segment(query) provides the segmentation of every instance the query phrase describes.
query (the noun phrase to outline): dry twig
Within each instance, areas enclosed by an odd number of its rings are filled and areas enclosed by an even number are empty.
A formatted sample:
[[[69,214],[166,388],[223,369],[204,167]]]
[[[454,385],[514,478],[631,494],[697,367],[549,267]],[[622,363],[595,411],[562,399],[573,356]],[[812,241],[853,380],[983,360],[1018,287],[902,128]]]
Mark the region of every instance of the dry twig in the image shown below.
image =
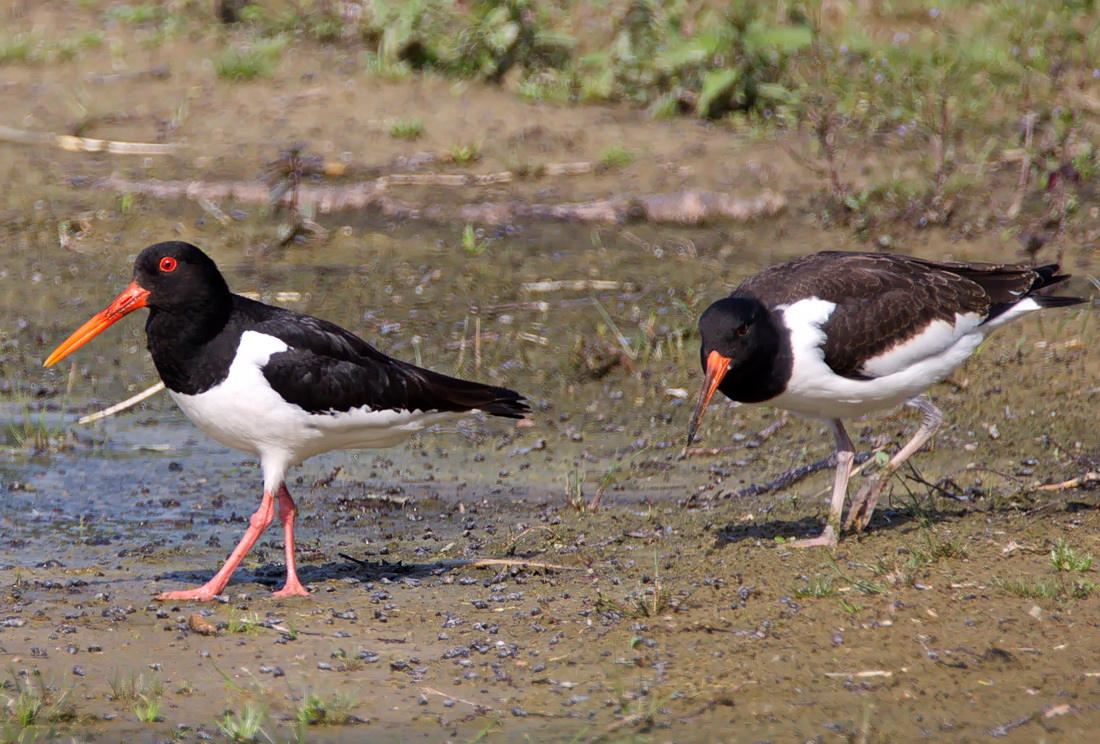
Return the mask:
[[[165,155],[177,152],[180,148],[176,145],[147,143],[136,143],[88,138],[78,136],[26,131],[0,125],[0,141],[4,141],[27,144],[52,146],[71,152],[102,153],[136,155]]]

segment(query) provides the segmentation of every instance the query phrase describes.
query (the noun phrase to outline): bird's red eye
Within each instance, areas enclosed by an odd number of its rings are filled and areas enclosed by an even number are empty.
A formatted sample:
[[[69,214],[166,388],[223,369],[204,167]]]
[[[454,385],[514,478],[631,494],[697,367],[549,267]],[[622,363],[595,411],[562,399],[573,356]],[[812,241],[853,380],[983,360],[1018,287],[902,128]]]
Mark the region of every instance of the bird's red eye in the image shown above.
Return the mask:
[[[178,263],[176,259],[172,257],[165,257],[160,260],[159,267],[162,272],[173,272],[177,267]]]

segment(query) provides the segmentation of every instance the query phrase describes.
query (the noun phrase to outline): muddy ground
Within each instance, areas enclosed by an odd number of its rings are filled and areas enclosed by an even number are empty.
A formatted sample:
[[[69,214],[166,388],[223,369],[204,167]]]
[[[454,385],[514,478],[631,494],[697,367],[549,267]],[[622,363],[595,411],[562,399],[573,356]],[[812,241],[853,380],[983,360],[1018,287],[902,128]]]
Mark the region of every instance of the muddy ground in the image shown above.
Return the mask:
[[[972,199],[950,226],[919,231],[901,221],[861,234],[821,227],[819,177],[788,158],[780,145],[691,121],[656,122],[631,109],[526,104],[505,92],[433,79],[386,83],[367,78],[352,55],[303,43],[290,47],[272,79],[231,85],[209,69],[216,39],[193,33],[154,48],[123,28],[108,28],[112,43],[69,63],[0,66],[4,125],[63,134],[84,118],[87,137],[183,145],[169,157],[75,154],[44,146],[0,144],[0,377],[6,445],[0,461],[4,508],[0,522],[0,649],[12,660],[3,692],[8,712],[0,740],[225,741],[226,712],[261,711],[263,735],[274,741],[973,741],[1083,741],[1100,725],[1100,596],[1095,569],[1057,571],[1050,550],[1061,540],[1082,557],[1100,553],[1096,489],[1034,490],[1096,469],[1100,379],[1095,310],[1054,311],[1004,330],[933,396],[949,423],[893,489],[867,535],[848,537],[836,552],[786,550],[783,539],[819,530],[828,469],[778,493],[730,499],[722,495],[831,453],[831,438],[818,424],[794,419],[763,443],[757,438],[776,412],[719,403],[708,415],[700,443],[718,453],[678,459],[699,378],[694,317],[743,277],[778,260],[821,248],[868,249],[877,244],[927,257],[1015,261],[1019,244],[976,222],[1011,195],[1013,173],[990,172],[987,203]],[[486,420],[422,436],[395,450],[318,456],[294,471],[303,579],[315,592],[309,599],[272,600],[282,578],[281,541],[274,530],[250,556],[221,604],[158,604],[153,594],[203,581],[222,561],[260,498],[259,467],[195,431],[163,395],[91,427],[73,421],[155,383],[138,318],[118,324],[56,370],[39,367],[48,351],[127,284],[132,258],[145,244],[172,237],[192,241],[214,255],[235,289],[333,320],[404,359],[517,388],[536,404],[530,427]],[[86,187],[98,176],[245,181],[294,140],[326,156],[369,163],[478,142],[481,162],[443,172],[492,172],[525,164],[592,160],[616,144],[635,151],[634,163],[597,175],[537,179],[481,189],[412,191],[418,199],[565,201],[693,187],[747,195],[772,187],[790,200],[777,219],[693,229],[525,224],[484,232],[482,250],[464,251],[461,225],[388,220],[375,213],[319,215],[330,237],[278,245],[279,216],[252,205],[224,204],[228,225],[191,202],[132,199]],[[852,424],[860,450],[904,442],[918,422],[904,409]],[[23,728],[14,715],[35,669],[63,702]],[[347,725],[297,726],[296,718],[311,693],[355,716]],[[56,34],[81,28],[88,18],[50,3],[29,7],[25,23],[48,21]],[[907,165],[907,152],[852,152],[852,178]],[[98,83],[85,76],[165,65],[169,77]],[[612,288],[533,291],[524,282],[581,279],[614,281]],[[1093,249],[1073,245],[1065,258],[1070,272],[1095,272]],[[425,131],[415,143],[390,137],[391,121],[416,117]],[[602,509],[588,513],[569,504],[602,490]],[[155,722],[141,722],[137,708],[159,699]],[[477,558],[508,559],[515,565],[467,566]],[[1088,293],[1083,277],[1065,291]]]

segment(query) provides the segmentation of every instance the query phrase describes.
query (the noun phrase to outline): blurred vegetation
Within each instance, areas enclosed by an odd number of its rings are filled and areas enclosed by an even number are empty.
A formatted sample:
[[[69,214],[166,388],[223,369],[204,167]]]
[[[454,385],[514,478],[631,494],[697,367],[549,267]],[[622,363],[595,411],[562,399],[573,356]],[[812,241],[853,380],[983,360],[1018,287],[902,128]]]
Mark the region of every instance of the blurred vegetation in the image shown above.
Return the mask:
[[[215,36],[221,49],[212,62],[218,76],[241,83],[276,76],[285,50],[315,44],[340,46],[367,76],[396,81],[414,75],[439,75],[501,86],[531,101],[634,105],[658,117],[689,116],[737,129],[751,139],[774,140],[820,177],[823,220],[865,230],[884,211],[920,226],[949,222],[958,192],[981,183],[990,165],[1019,164],[1019,187],[1005,217],[1030,216],[1019,236],[1061,241],[1068,219],[1097,196],[1093,182],[1100,164],[1095,137],[1100,101],[1100,11],[1095,0],[1070,0],[1061,3],[898,0],[586,0],[168,0],[139,3],[79,0],[77,5],[109,27],[132,26],[148,48],[180,34]],[[104,41],[101,33],[55,39],[44,29],[0,31],[0,65],[66,62]],[[871,183],[855,183],[843,157],[866,146],[917,155],[920,166]],[[630,155],[610,152],[605,167],[622,167]],[[420,132],[398,128],[392,136],[413,139]]]
[[[532,0],[363,0],[359,2],[242,0],[239,25],[260,37],[293,34],[359,49],[367,73],[395,80],[413,74],[440,74],[505,86],[528,100],[586,103],[624,103],[642,107],[656,117],[689,116],[738,127],[755,139],[773,139],[791,131],[804,136],[782,140],[794,158],[824,178],[824,219],[864,229],[873,215],[885,210],[921,226],[949,221],[957,192],[980,182],[992,158],[1021,163],[1020,188],[1007,217],[1015,217],[1025,196],[1042,190],[1042,212],[1028,229],[1062,235],[1069,215],[1095,196],[1090,183],[1100,161],[1089,139],[1100,104],[1100,15],[1095,0],[1049,3],[897,0],[819,0],[809,1],[625,0],[536,2]],[[842,155],[864,143],[921,153],[918,172],[859,187],[845,181]]]
[[[958,98],[959,115],[988,114],[996,103],[1037,101],[1067,86],[1084,92],[1095,86],[1099,41],[1095,0],[1046,3],[895,0],[821,0],[808,2],[607,0],[594,2],[514,0],[364,0],[360,2],[259,0],[240,4],[239,23],[261,35],[299,34],[324,42],[361,46],[369,66],[396,74],[425,71],[517,86],[531,82],[557,91],[564,100],[633,102],[660,115],[687,114],[711,119],[750,117],[790,125],[805,121],[807,109],[827,103],[865,132],[879,133],[927,119],[930,100],[945,86]],[[114,17],[123,12],[112,4]]]
[[[815,124],[826,109],[858,134],[912,136],[936,127],[937,105],[946,96],[956,126],[998,127],[1018,112],[1035,107],[1041,121],[1064,118],[1066,105],[1096,109],[1100,44],[1097,0],[1051,3],[900,0],[667,0],[556,0],[213,0],[186,0],[134,3],[79,0],[80,8],[101,15],[104,22],[178,33],[189,24],[239,29],[252,39],[227,41],[229,77],[242,56],[247,63],[243,79],[263,74],[292,36],[357,50],[368,72],[397,78],[421,71],[505,85],[529,97],[575,101],[630,102],[661,116],[688,115],[713,120],[745,121],[768,128]],[[0,64],[65,58],[82,44],[96,43],[100,37],[50,41],[37,32],[0,33]]]

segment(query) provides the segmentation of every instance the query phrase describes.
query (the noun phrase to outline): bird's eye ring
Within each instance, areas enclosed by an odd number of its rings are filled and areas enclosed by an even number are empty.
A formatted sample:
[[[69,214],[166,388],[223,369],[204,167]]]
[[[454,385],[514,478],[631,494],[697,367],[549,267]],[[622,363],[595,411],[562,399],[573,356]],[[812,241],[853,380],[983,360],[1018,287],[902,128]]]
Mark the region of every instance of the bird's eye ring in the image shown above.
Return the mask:
[[[172,272],[177,268],[178,262],[174,257],[167,257],[162,258],[159,264],[160,270],[164,272]]]

